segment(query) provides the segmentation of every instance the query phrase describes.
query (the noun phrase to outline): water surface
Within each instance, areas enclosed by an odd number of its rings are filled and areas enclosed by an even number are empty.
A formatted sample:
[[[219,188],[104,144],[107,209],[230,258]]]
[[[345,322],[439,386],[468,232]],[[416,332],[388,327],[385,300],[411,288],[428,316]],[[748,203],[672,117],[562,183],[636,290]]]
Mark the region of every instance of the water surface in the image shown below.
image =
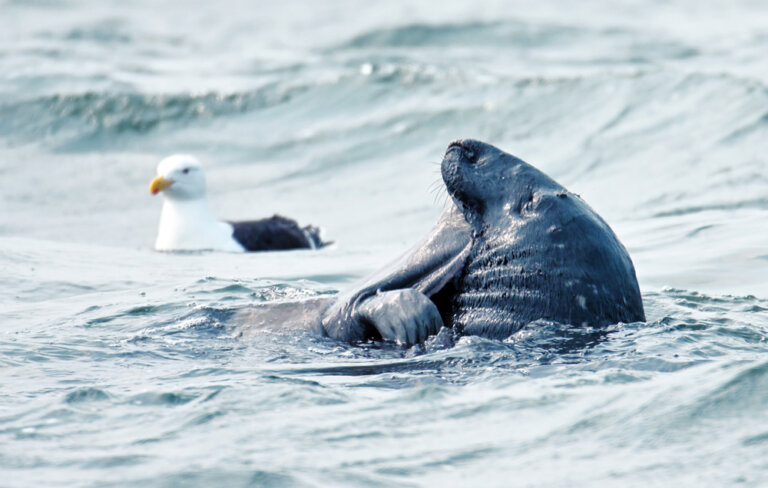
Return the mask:
[[[768,14],[764,2],[559,2],[381,2],[370,4],[341,0],[253,5],[247,2],[5,1],[0,1],[0,463],[1,486],[524,486],[765,486],[768,482],[768,208],[765,145],[768,135]],[[587,200],[612,226],[634,258],[649,322],[593,331],[536,323],[503,342],[444,334],[410,350],[377,343],[353,346],[294,330],[259,331],[242,338],[236,312],[254,304],[334,295],[404,251],[435,223],[445,197],[437,164],[448,141],[466,136],[486,140],[532,163]],[[167,254],[151,251],[161,203],[146,192],[158,159],[176,151],[196,154],[206,167],[214,212],[233,221],[280,213],[323,227],[335,246],[318,252],[258,254],[194,253]]]

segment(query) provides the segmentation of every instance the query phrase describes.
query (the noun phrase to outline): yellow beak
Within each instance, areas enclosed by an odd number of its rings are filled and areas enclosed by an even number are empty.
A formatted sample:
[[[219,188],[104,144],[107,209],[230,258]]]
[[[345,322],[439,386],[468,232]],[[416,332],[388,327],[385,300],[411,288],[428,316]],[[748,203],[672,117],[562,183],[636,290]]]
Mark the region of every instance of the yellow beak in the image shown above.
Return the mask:
[[[166,179],[162,176],[158,176],[152,180],[149,187],[150,192],[154,195],[163,190],[164,190],[173,184],[173,180],[169,179]]]

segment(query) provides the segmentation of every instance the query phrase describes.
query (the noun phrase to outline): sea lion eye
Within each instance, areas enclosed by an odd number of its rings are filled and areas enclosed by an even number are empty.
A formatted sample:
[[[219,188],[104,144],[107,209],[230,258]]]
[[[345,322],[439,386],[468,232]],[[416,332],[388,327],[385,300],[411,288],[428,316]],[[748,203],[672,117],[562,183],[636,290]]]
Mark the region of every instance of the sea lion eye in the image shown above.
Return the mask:
[[[185,174],[188,174],[190,170],[189,168],[184,168],[182,172]]]

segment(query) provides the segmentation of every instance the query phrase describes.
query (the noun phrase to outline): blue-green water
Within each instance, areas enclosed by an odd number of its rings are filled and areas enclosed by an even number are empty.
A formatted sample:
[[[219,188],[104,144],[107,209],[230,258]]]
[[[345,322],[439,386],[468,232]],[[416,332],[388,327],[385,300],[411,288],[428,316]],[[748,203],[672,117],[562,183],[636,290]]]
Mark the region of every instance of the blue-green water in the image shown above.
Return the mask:
[[[0,486],[479,486],[765,486],[768,482],[768,78],[768,12],[764,2],[557,2],[295,2],[3,1],[0,12]],[[528,160],[586,199],[613,227],[635,260],[649,322],[595,331],[535,323],[504,342],[465,337],[453,345],[439,337],[409,350],[376,343],[353,347],[296,330],[269,330],[243,335],[237,312],[254,304],[332,294],[383,265],[425,234],[440,213],[443,199],[437,164],[448,141],[462,137],[480,138]],[[321,226],[335,245],[322,251],[240,255],[221,253],[162,254],[151,251],[161,204],[146,191],[158,159],[174,152],[193,153],[206,165],[211,204],[222,218],[245,219],[280,213]]]

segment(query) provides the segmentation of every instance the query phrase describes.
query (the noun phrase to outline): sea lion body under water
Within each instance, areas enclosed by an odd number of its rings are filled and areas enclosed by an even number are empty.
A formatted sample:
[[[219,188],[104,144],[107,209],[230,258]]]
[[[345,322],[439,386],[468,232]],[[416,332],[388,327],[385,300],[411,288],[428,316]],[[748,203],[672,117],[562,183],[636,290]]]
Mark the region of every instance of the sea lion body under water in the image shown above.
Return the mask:
[[[322,313],[320,324],[325,333],[336,339],[352,342],[374,338],[409,344],[421,342],[445,325],[464,333],[504,339],[530,322],[541,319],[567,324],[597,326],[646,320],[633,263],[627,252],[607,224],[581,199],[532,166],[490,145],[475,140],[463,140],[450,143],[442,163],[442,175],[454,203],[445,210],[437,225],[424,241],[397,261],[375,274],[353,291],[343,294]]]

